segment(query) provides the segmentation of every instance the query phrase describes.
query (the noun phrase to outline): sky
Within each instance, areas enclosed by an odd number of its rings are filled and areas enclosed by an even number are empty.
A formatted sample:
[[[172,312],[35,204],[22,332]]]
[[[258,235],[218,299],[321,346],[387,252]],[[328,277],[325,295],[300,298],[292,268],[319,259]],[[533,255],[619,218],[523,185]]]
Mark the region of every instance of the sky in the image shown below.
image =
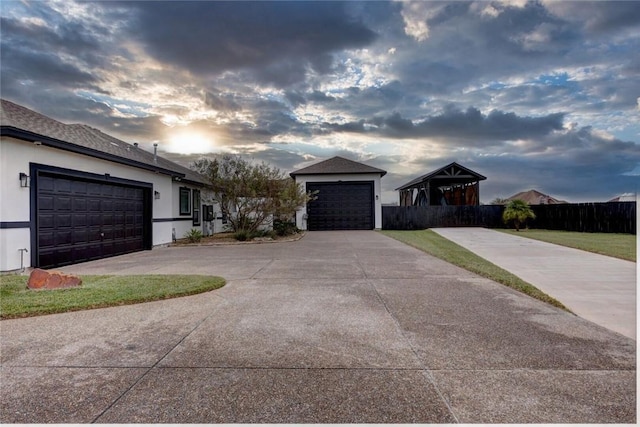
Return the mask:
[[[487,177],[480,185],[480,198],[484,204],[531,188],[570,202],[603,202],[627,192],[637,192],[640,175],[640,11],[639,2],[506,1],[244,2],[110,1],[100,2],[4,0],[0,3],[0,96],[65,123],[83,123],[151,151],[156,142],[161,155],[186,166],[195,158],[231,153],[256,162],[267,162],[286,173],[337,155],[388,171],[382,179],[382,203],[398,203],[397,187],[454,161]]]

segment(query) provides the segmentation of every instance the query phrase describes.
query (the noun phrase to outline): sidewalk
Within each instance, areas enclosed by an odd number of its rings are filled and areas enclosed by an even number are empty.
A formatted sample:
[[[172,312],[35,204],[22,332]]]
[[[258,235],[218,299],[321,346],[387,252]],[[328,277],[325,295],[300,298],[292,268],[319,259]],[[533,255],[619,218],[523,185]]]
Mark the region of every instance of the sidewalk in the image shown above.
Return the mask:
[[[565,247],[483,228],[434,228],[433,231],[473,252],[535,286],[558,300],[579,316],[636,340],[636,263]]]

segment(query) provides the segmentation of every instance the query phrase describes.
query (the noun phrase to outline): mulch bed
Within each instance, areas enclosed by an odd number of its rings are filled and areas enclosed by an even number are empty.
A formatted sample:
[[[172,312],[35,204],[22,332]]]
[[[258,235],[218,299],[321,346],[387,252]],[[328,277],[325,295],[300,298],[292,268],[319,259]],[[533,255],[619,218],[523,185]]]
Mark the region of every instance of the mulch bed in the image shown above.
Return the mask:
[[[252,244],[267,243],[290,242],[299,240],[305,235],[305,231],[293,235],[285,236],[278,236],[274,239],[261,237],[246,241],[239,241],[234,238],[234,233],[217,233],[211,236],[204,236],[199,243],[191,243],[186,239],[178,239],[169,246],[206,246],[229,245]]]

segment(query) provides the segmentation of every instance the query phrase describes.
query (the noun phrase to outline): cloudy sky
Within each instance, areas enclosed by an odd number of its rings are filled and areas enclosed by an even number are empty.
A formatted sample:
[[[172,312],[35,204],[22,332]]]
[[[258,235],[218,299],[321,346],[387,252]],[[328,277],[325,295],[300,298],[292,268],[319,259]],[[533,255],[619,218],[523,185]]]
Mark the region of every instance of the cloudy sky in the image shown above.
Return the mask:
[[[233,152],[256,161],[266,161],[287,172],[338,154],[388,171],[383,181],[383,203],[398,201],[394,189],[414,178],[455,161],[488,177],[481,185],[481,201],[486,202],[532,188],[568,201],[604,201],[626,192],[637,192],[640,176],[640,9],[637,2],[528,2],[524,0],[459,2],[190,2],[114,1],[98,2],[3,0],[0,4],[0,96],[64,122],[89,124],[121,139],[149,148],[157,141],[162,155],[185,165],[198,156]]]

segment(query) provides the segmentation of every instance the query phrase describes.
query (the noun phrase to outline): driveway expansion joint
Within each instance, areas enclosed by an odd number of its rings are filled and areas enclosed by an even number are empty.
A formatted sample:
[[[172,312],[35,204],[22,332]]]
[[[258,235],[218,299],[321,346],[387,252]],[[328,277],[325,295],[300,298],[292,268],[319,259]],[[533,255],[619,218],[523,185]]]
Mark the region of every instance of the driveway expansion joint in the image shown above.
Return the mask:
[[[456,423],[460,423],[459,419],[448,400],[438,386],[438,385],[430,370],[422,361],[417,350],[411,341],[406,335],[405,331],[401,326],[399,321],[393,314],[376,287],[370,280],[366,280],[373,290],[376,296],[388,314],[392,319],[397,329],[411,350],[416,361],[422,367],[421,371],[425,377],[434,388],[438,396],[444,404]]]
[[[174,350],[188,337],[216,312],[215,310],[203,318],[186,334],[173,346],[160,357],[152,366],[148,368],[127,388],[90,422],[95,423],[107,412],[115,405],[138,384]]]

